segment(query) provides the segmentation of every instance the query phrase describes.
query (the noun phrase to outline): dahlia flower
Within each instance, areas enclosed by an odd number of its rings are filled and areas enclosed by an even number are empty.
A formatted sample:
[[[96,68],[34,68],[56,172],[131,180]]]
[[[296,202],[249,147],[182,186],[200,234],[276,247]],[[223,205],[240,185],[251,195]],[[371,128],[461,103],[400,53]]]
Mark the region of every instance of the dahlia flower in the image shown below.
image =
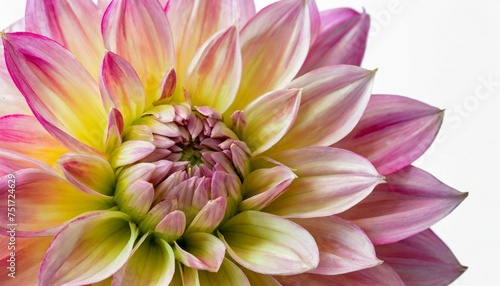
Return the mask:
[[[118,0],[93,2],[89,0],[28,0],[25,18],[2,32],[0,132],[1,245],[14,245],[14,249],[0,248],[2,285],[417,285],[441,285],[452,283],[465,269],[429,227],[452,211],[466,196],[411,164],[426,150],[436,136],[443,118],[443,111],[403,96],[370,94],[375,72],[361,68],[370,19],[366,13],[344,8],[319,12],[314,0],[281,0],[256,13],[253,0],[169,0]]]

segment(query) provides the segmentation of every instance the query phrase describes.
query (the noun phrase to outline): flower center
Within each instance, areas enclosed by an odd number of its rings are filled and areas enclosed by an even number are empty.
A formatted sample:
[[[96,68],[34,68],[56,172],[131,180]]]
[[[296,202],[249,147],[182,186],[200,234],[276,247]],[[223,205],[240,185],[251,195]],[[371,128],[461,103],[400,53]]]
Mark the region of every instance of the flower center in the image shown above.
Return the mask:
[[[241,183],[248,172],[250,151],[244,142],[240,141],[235,133],[225,125],[220,114],[210,107],[192,107],[180,104],[178,105],[159,105],[146,112],[140,120],[123,133],[123,141],[134,140],[148,141],[154,145],[154,150],[135,164],[128,165],[118,172],[115,200],[122,211],[128,213],[139,226],[142,232],[154,232],[170,214],[181,211],[188,226],[202,209],[211,201],[223,198],[225,218],[233,216],[241,199]]]

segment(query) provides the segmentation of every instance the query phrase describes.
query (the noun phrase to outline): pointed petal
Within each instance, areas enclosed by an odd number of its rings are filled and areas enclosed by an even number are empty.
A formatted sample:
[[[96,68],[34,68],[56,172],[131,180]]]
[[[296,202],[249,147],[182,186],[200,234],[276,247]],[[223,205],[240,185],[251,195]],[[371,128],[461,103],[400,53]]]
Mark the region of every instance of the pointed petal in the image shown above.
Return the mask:
[[[175,246],[174,251],[176,259],[186,266],[200,270],[207,270],[213,272],[217,272],[219,269],[224,258],[225,251],[225,247],[223,243],[213,235],[206,233],[192,233],[183,236],[182,247],[175,242],[174,243]]]
[[[123,58],[111,52],[107,52],[103,59],[99,82],[101,93],[106,111],[114,107],[118,109],[123,116],[125,126],[129,126],[132,122],[140,117],[144,110],[146,96],[141,82],[138,76],[130,64],[126,62]]]
[[[321,12],[320,18],[321,20],[321,29],[318,36],[311,47],[308,55],[299,73],[304,74],[319,68],[333,65],[346,64],[360,66],[364,55],[370,24],[370,17],[363,11],[361,14],[349,8],[339,8]]]
[[[302,97],[298,115],[293,125],[287,134],[269,151],[307,147],[312,146],[328,146],[343,138],[355,127],[362,115],[369,101],[375,72],[366,70],[353,66],[333,66],[313,71],[293,81],[288,87],[295,88],[302,88]]]
[[[115,192],[114,199],[120,208],[120,210],[130,215],[131,218],[135,221],[140,221],[146,214],[151,208],[154,196],[154,187],[150,182],[139,180],[131,184],[125,191],[119,193]]]
[[[44,126],[40,117],[87,145],[99,150],[103,150],[103,137],[106,126],[107,116],[101,102],[96,82],[69,52],[50,39],[38,35],[27,33],[12,33],[3,35],[6,60],[10,73],[17,86],[23,94],[35,115]]]
[[[346,150],[328,147],[310,147],[306,148],[284,151],[272,157],[287,166],[294,171],[298,178],[294,180],[288,190],[267,207],[263,211],[286,217],[307,218],[325,216],[340,213],[350,208],[366,197],[383,179],[376,171],[369,161],[362,157]]]
[[[405,286],[405,284],[394,270],[388,264],[382,264],[377,266],[350,273],[339,275],[328,275],[306,274],[291,276],[280,276],[275,278],[285,286],[300,286],[304,285],[327,286],[344,286],[348,285],[363,286],[385,285],[396,286]]]
[[[16,215],[15,219],[18,224],[17,231],[18,235],[26,236],[35,235],[40,232],[45,235],[54,233],[60,225],[85,212],[94,210],[107,209],[112,206],[112,199],[103,196],[87,195],[74,187],[62,178],[55,174],[48,171],[35,169],[24,169],[14,173],[16,202]],[[9,176],[0,177],[0,198],[7,203],[9,191]],[[2,215],[1,219],[2,224],[0,227],[3,232],[7,226],[8,222],[7,210],[8,204],[1,204],[0,209]]]
[[[248,175],[243,184],[244,196],[245,199],[239,205],[240,210],[260,210],[267,206],[284,192],[286,191],[291,183],[297,176],[286,166],[276,166],[278,167],[258,169]]]
[[[98,8],[92,1],[84,0],[62,1],[63,0],[28,0],[26,8],[26,31],[45,36],[54,40],[70,51],[92,75],[96,79],[99,72],[100,60],[104,51],[104,46],[100,32],[100,28],[101,14]]]
[[[468,268],[461,265],[448,247],[429,229],[401,241],[392,244],[379,246],[376,247],[377,255],[393,268],[399,275],[406,285],[416,286],[435,285],[449,285],[462,274]]]
[[[135,224],[128,221],[128,216],[121,212],[102,211],[90,213],[76,219],[69,223],[56,235],[43,260],[39,276],[40,286],[61,285],[65,284],[78,285],[94,283],[109,277],[123,266],[131,254],[134,242],[139,234]]]
[[[241,77],[241,56],[238,32],[236,26],[232,26],[214,35],[203,45],[199,49],[187,70],[185,88],[190,95],[191,101],[193,106],[210,106],[222,114],[231,105],[237,93]]]
[[[109,5],[112,1],[113,0],[97,0],[97,3],[98,7],[102,14],[104,14],[104,13]]]
[[[0,107],[0,116],[11,114],[19,114],[32,115],[31,109],[29,107],[25,99],[20,92],[13,81],[9,73],[5,60],[3,43],[0,42],[0,99],[3,104]],[[7,32],[7,29],[4,31]]]
[[[287,132],[296,118],[299,107],[301,96],[301,90],[294,89],[271,92],[266,94],[258,98],[252,102],[244,109],[247,117],[247,125],[240,137],[248,146],[252,152],[253,157],[267,150],[279,141]]]
[[[110,111],[108,115],[108,121],[106,130],[105,145],[106,154],[112,153],[112,152],[116,146],[120,146],[123,143],[121,134],[122,134],[124,126],[123,117],[120,111],[113,107]]]
[[[219,228],[219,236],[223,241],[227,248],[229,255],[238,263],[249,270],[264,274],[281,275],[287,275],[301,273],[313,269],[318,265],[319,255],[317,246],[312,236],[304,229],[298,225],[288,220],[266,213],[254,211],[246,211],[240,213],[232,218]]]
[[[305,228],[314,238],[318,246],[320,253],[320,261],[318,267],[308,272],[310,273],[325,275],[337,275],[372,267],[382,263],[376,256],[374,247],[366,234],[358,227],[350,222],[334,216],[325,217],[310,219],[294,219],[292,220]]]
[[[165,72],[170,68],[175,65],[174,47],[169,23],[160,4],[156,1],[142,0],[114,0],[107,9],[103,17],[102,24],[102,32],[106,48],[111,51],[119,55],[129,62],[138,74],[146,91],[146,107],[150,106],[156,100],[157,92]]]
[[[0,117],[0,140],[2,148],[13,151],[39,161],[50,165],[54,165],[56,161],[63,153],[67,152],[66,148],[53,138],[40,124],[35,117],[31,116],[17,114]]]
[[[266,7],[257,13],[242,30],[241,36],[243,71],[239,92],[230,110],[231,114],[234,110],[240,110],[259,96],[267,92],[284,88],[295,76],[306,57],[310,43],[310,19],[307,1],[285,0],[276,2]]]
[[[199,279],[201,285],[208,286],[230,285],[247,286],[251,286],[251,285],[244,273],[239,267],[228,259],[225,258],[220,268],[217,273],[213,273],[208,271],[198,271]]]
[[[321,26],[321,22],[319,10],[315,0],[310,0],[309,3],[310,23],[310,30],[311,28],[310,37],[310,45],[312,45],[315,41],[320,31]]]
[[[181,236],[184,232],[186,225],[186,217],[184,213],[179,210],[175,210],[164,217],[158,224],[155,229],[155,232],[163,239],[168,242],[172,242]]]
[[[226,209],[227,201],[225,197],[220,197],[216,199],[209,201],[199,212],[186,230],[186,233],[201,232],[212,233],[220,223],[224,217]]]
[[[115,274],[113,280],[113,285],[168,285],[172,279],[175,271],[175,259],[173,251],[170,245],[162,239],[156,239],[148,238],[140,245],[127,262],[122,269]]]
[[[98,193],[109,196],[113,195],[115,187],[115,176],[113,170],[107,161],[99,157],[90,155],[70,154],[66,154],[59,159],[58,163],[67,179],[81,190],[90,194]]]
[[[10,236],[4,236],[4,235],[9,235],[9,233],[3,233],[0,236],[0,244],[5,247],[0,248],[0,276],[5,277],[2,281],[2,285],[7,286],[30,285],[38,285],[37,275],[43,258],[52,240],[52,237],[40,237],[32,238],[16,237],[14,244],[10,243]],[[15,267],[11,267],[11,261],[13,260]],[[16,255],[12,258],[12,252]],[[15,246],[14,250],[11,246]]]
[[[243,27],[244,23],[255,13],[255,9],[253,0],[227,0],[211,1],[189,0],[170,0],[167,14],[172,26],[173,38],[177,40],[175,42],[176,56],[176,71],[178,75],[178,85],[177,100],[181,99],[182,93],[180,87],[184,85],[184,77],[188,69],[188,67],[196,52],[210,37],[219,31],[235,24],[239,20],[239,27]]]
[[[144,158],[155,150],[155,146],[149,142],[141,141],[126,141],[120,146],[115,148],[113,152],[111,153],[109,161],[112,167],[114,168],[134,163]]]
[[[462,193],[444,184],[428,173],[413,166],[409,166],[386,177],[387,183],[376,188],[373,193],[355,207],[340,215],[361,227],[375,244],[385,244],[392,243],[411,236],[426,229],[447,215],[465,199],[468,193]]]
[[[372,95],[366,110],[355,129],[345,138],[336,144],[335,147],[344,148],[355,152],[369,159],[381,174],[386,175],[401,169],[409,165],[424,153],[433,141],[438,132],[443,119],[443,111],[418,101],[405,97],[390,95]]]
[[[29,157],[23,155],[16,152],[11,151],[2,149],[0,149],[0,177],[18,171],[18,170],[31,168],[40,169],[50,170],[51,168],[50,166],[36,160],[34,160]]]

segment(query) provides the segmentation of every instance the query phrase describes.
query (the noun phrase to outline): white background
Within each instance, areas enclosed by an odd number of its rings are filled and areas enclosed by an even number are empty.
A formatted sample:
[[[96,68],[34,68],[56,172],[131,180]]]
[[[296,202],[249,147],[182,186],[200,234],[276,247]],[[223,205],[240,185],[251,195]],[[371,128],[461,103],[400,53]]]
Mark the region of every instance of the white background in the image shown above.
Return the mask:
[[[444,182],[461,191],[469,192],[469,197],[449,216],[432,228],[452,249],[460,261],[470,269],[452,285],[483,286],[500,286],[500,191],[498,182],[500,177],[500,85],[500,1],[492,0],[474,1],[444,0],[438,1],[370,0],[317,0],[320,10],[336,7],[347,6],[360,10],[363,6],[372,17],[372,29],[363,66],[369,69],[379,68],[373,92],[405,95],[447,110],[444,123],[437,141],[425,155],[417,161],[416,165],[432,173]],[[23,1],[0,0],[0,28],[22,17],[25,5]],[[275,1],[256,1],[258,8]]]

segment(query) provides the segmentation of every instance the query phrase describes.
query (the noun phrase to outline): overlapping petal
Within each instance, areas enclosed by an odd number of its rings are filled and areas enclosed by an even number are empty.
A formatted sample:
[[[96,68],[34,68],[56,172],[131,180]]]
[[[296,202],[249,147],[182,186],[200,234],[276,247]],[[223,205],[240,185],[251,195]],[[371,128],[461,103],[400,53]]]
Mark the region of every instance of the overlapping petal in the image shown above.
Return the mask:
[[[138,74],[146,91],[146,106],[150,106],[153,102],[157,100],[157,91],[164,75],[167,70],[175,65],[174,46],[169,22],[158,1],[140,0],[114,0],[108,7],[103,17],[102,24],[102,31],[105,45],[107,49],[119,55],[129,62]]]
[[[0,43],[0,99],[2,103],[0,106],[0,116],[11,114],[21,114],[32,115],[32,113],[24,98],[20,92],[16,87],[8,71],[5,60],[3,43]]]
[[[183,236],[182,246],[176,243],[174,249],[175,257],[186,266],[201,270],[207,270],[213,272],[217,272],[221,266],[224,259],[225,247],[221,241],[211,234],[198,232],[199,233],[191,233]]]
[[[53,238],[51,237],[39,237],[33,238],[15,237],[13,241],[11,237],[15,236],[15,230],[12,234],[3,232],[0,238],[0,244],[5,247],[0,248],[0,275],[5,278],[2,281],[2,285],[8,286],[29,285],[36,285],[38,281],[37,278],[40,265],[43,258]]]
[[[217,273],[213,273],[206,271],[198,271],[199,281],[200,285],[214,286],[225,285],[231,285],[252,286],[241,269],[235,264],[228,259],[225,258],[221,266],[221,267]],[[184,284],[187,285],[194,285],[192,284]]]
[[[17,235],[26,236],[54,234],[62,224],[87,211],[109,209],[113,204],[112,199],[101,195],[89,195],[84,193],[77,189],[58,175],[46,170],[36,169],[24,169],[13,173],[15,180],[15,201],[16,207],[15,222],[18,223],[17,231]],[[0,196],[3,201],[7,203],[9,192],[8,184],[9,176],[4,176],[0,178]],[[7,212],[8,203],[0,205],[0,212],[3,214],[0,220],[2,224],[0,227],[4,233],[9,222]]]
[[[304,274],[292,276],[282,276],[276,277],[282,284],[284,286],[300,286],[304,285],[331,286],[344,286],[348,285],[365,286],[383,285],[392,286],[405,286],[404,282],[390,266],[386,264],[382,264],[377,266],[350,273],[339,275],[334,275],[330,276],[326,275],[308,274]]]
[[[124,265],[131,254],[134,242],[139,234],[135,224],[129,222],[129,217],[121,212],[107,211],[89,213],[70,222],[56,235],[45,256],[40,269],[39,280],[39,285],[43,286],[62,285],[80,285],[98,282],[112,275]]]
[[[211,36],[224,29],[238,22],[237,26],[241,28],[255,13],[254,0],[224,0],[214,1],[192,0],[170,0],[168,7],[167,14],[172,26],[172,33],[175,40],[176,64],[176,70],[178,73],[178,87],[183,86],[185,81],[184,79],[190,63],[196,52]],[[175,98],[178,100],[182,99],[182,94],[180,88]]]
[[[339,8],[320,12],[321,29],[317,37],[310,48],[308,55],[299,73],[304,74],[313,70],[327,66],[343,64],[354,65],[360,66],[364,55],[370,24],[370,17],[363,11],[361,14],[349,8]]]
[[[34,116],[16,114],[14,115],[8,115],[0,118],[0,141],[2,148],[22,154],[28,157],[50,165],[54,165],[58,158],[68,150],[53,138],[39,123]]]
[[[239,92],[229,111],[242,109],[256,98],[267,92],[283,88],[292,80],[300,68],[307,54],[310,43],[310,17],[307,1],[283,0],[272,4],[263,9],[251,19],[241,32],[243,71]],[[271,21],[273,25],[269,25]]]
[[[244,110],[247,118],[246,123],[246,127],[240,135],[242,139],[248,146],[254,156],[262,153],[270,148],[280,140],[287,132],[295,120],[299,109],[301,94],[301,90],[297,89],[291,89],[289,90],[282,90],[268,93],[251,102]]]
[[[223,241],[227,248],[229,255],[238,263],[249,270],[264,274],[283,275],[287,275],[301,273],[313,269],[318,265],[319,259],[319,254],[317,246],[312,236],[304,229],[298,225],[288,220],[273,215],[255,211],[246,211],[238,214],[222,225],[219,229],[219,236]]]
[[[294,219],[292,220],[305,228],[314,238],[319,247],[320,255],[320,259],[318,267],[309,271],[309,273],[325,275],[337,275],[357,271],[363,269],[372,267],[382,263],[382,261],[376,258],[374,246],[364,232],[358,227],[350,222],[334,216],[326,217],[310,219]]]
[[[355,127],[362,115],[368,103],[370,96],[375,73],[355,66],[339,65],[316,70],[295,80],[289,84],[289,88],[302,88],[302,96],[299,111],[295,122],[287,133],[274,147],[271,151],[312,146],[328,146],[343,138]]]
[[[362,157],[346,150],[328,147],[309,147],[305,148],[285,151],[273,156],[274,159],[291,168],[298,177],[292,183],[287,191],[280,196],[268,206],[263,211],[286,217],[307,218],[327,216],[345,211],[356,204],[367,196],[377,184],[381,183],[383,179],[376,171],[369,161]]]
[[[428,173],[413,166],[409,166],[386,177],[387,184],[378,186],[367,198],[351,209],[339,215],[361,227],[375,244],[385,244],[392,243],[411,236],[428,228],[448,214],[465,199],[468,193],[462,193],[444,184]]]
[[[203,45],[199,48],[187,70],[186,76],[185,89],[188,94],[193,106],[210,106],[222,114],[231,105],[237,93],[241,77],[241,55],[238,32],[236,26],[232,26],[214,35]]]
[[[468,268],[461,265],[448,247],[429,229],[420,233],[398,242],[392,244],[377,246],[376,249],[378,257],[382,259],[396,271],[406,285],[411,286],[444,285],[449,285],[463,273]]]
[[[144,111],[146,100],[146,96],[141,82],[135,71],[129,63],[119,56],[111,52],[107,52],[104,57],[99,80],[100,89],[103,99],[104,107],[108,110],[114,107],[118,109],[123,117],[125,126],[129,126],[132,122],[140,117]]]
[[[353,151],[369,159],[381,174],[386,175],[401,169],[409,165],[424,153],[433,141],[438,132],[443,119],[443,111],[418,101],[405,97],[389,95],[373,95],[370,99],[366,110],[356,127],[350,134],[333,146]]]
[[[2,149],[0,149],[0,176],[8,175],[22,169],[34,168],[37,169],[44,169],[48,170],[52,168],[46,164],[30,158],[16,152],[11,151]]]
[[[136,245],[135,250],[130,258],[120,271],[117,272],[113,277],[113,285],[170,285],[169,282],[171,281],[175,271],[175,262],[173,250],[169,244],[163,240],[150,237],[144,240],[140,245]]]
[[[102,14],[94,2],[86,0],[74,0],[70,1],[62,0],[28,0],[26,7],[26,31],[46,36],[54,40],[69,50],[90,73],[96,80],[99,72],[100,60],[104,51],[104,45],[100,33],[100,23]]]
[[[104,150],[103,137],[107,122],[106,113],[101,103],[98,89],[95,81],[78,61],[65,49],[50,39],[34,34],[20,32],[5,34],[3,38],[6,62],[11,75],[18,88],[23,94],[34,114],[49,132],[56,137],[55,131],[49,128],[50,125],[72,136],[85,144],[98,150]]]

